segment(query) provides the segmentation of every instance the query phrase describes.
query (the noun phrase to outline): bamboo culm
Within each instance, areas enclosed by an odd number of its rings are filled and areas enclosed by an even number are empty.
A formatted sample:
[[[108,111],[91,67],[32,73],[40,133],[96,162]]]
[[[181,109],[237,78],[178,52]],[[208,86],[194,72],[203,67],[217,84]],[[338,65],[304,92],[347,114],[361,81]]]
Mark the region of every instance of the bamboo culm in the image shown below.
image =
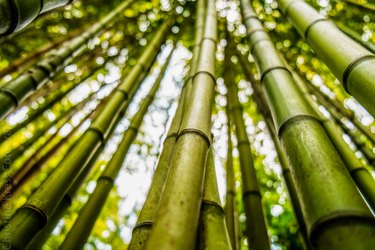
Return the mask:
[[[142,102],[136,115],[133,117],[128,129],[124,133],[123,138],[119,145],[117,150],[99,178],[95,189],[87,202],[80,212],[77,219],[59,249],[82,249],[87,240],[105,202],[108,195],[114,184],[116,178],[122,166],[128,151],[138,132],[139,128],[148,109],[153,100],[162,80],[171,58],[173,52],[172,50],[164,65],[160,73],[148,95]]]
[[[204,188],[202,200],[198,238],[198,244],[197,249],[204,250],[212,249],[213,250],[231,250],[233,249],[231,245],[225,221],[225,213],[222,207],[221,203],[216,179],[216,175],[214,162],[213,149],[211,148],[208,153],[206,165],[207,165],[206,170],[204,181]]]
[[[287,186],[289,196],[291,200],[299,228],[303,243],[308,250],[309,241],[307,234],[306,227],[302,213],[301,205],[300,204],[295,187],[290,171],[289,165],[285,154],[281,146],[275,129],[270,110],[267,104],[266,98],[263,91],[262,87],[258,81],[254,77],[251,71],[251,67],[249,62],[244,56],[240,54],[238,50],[234,49],[241,65],[244,74],[246,78],[252,85],[254,92],[253,98],[257,105],[258,109],[263,116],[265,121],[276,150],[286,186]],[[229,44],[233,47],[233,43]]]
[[[52,52],[35,65],[33,66],[27,71],[23,73],[0,88],[0,103],[3,103],[0,107],[0,120],[12,111],[32,93],[41,87],[67,64],[83,53],[87,49],[86,44],[87,41],[96,35],[118,15],[124,11],[135,0],[129,0],[122,3],[105,17],[91,27],[80,36],[63,43],[57,50]]]
[[[217,25],[215,4],[215,0],[209,0],[207,6],[204,34],[201,44],[200,54],[198,62],[197,71],[193,78],[191,94],[189,98],[189,103],[183,117],[181,126],[177,138],[175,150],[170,167],[170,169],[156,218],[146,245],[146,249],[152,249],[156,246],[161,249],[193,249],[196,244],[196,236],[198,228],[201,199],[201,195],[203,191],[203,186],[206,158],[208,150],[210,146],[210,136],[212,105],[214,97],[215,77],[215,70],[214,63],[216,48]]]
[[[246,27],[251,51],[256,63],[266,98],[271,111],[276,130],[282,146],[287,156],[291,172],[301,206],[308,236],[312,246],[318,249],[368,249],[375,245],[375,227],[374,218],[357,189],[343,162],[334,147],[316,115],[303,98],[296,86],[290,72],[283,62],[269,36],[264,29],[256,14],[247,0],[241,0],[241,7],[243,19]],[[311,17],[302,11],[306,17]]]
[[[69,153],[57,167],[54,171],[33,194],[28,200],[24,206],[19,209],[9,222],[9,223],[0,233],[0,240],[12,240],[12,249],[23,249],[35,235],[39,231],[45,226],[49,218],[54,210],[60,202],[66,192],[78,176],[85,168],[89,160],[94,156],[96,151],[101,147],[108,136],[117,119],[122,113],[147,73],[156,57],[161,45],[165,40],[168,33],[171,19],[163,23],[155,34],[136,64],[120,85],[116,88],[109,101],[102,110],[96,117],[90,127],[80,138]],[[9,230],[11,230],[11,238],[9,239]]]
[[[227,125],[228,129],[227,133],[228,137],[228,148],[226,166],[226,183],[227,187],[225,209],[226,219],[226,223],[231,244],[233,250],[241,249],[239,248],[238,233],[239,235],[238,229],[238,225],[239,221],[236,200],[235,178],[233,162],[233,154],[232,156],[233,148],[231,138],[231,123],[229,117],[230,113],[227,107],[227,118],[228,122]]]
[[[254,249],[270,249],[270,245],[266,225],[262,204],[262,199],[254,165],[252,153],[243,117],[242,107],[238,98],[238,88],[234,81],[234,71],[232,70],[231,59],[232,54],[230,52],[228,46],[225,53],[224,71],[224,81],[227,88],[227,103],[229,112],[232,114],[231,118],[235,126],[236,136],[238,141],[237,146],[239,153],[240,165],[242,181],[242,199],[244,204],[244,208],[246,216],[246,230],[249,246]]]
[[[328,19],[319,13],[307,3],[301,0],[278,0],[279,7],[282,11],[289,19],[298,32],[311,46],[316,53],[325,62],[332,72],[341,82],[345,90],[360,102],[369,113],[375,116],[375,100],[373,97],[375,94],[375,84],[373,80],[375,77],[375,55],[354,41],[342,32]]]
[[[195,32],[193,56],[191,60],[190,72],[181,92],[180,98],[174,118],[173,118],[168,132],[163,144],[163,148],[157,164],[155,170],[151,185],[144,204],[137,220],[137,223],[133,230],[131,241],[129,245],[129,249],[136,250],[140,250],[144,249],[156,215],[169,171],[175,148],[176,139],[180,128],[182,117],[186,110],[191,90],[191,84],[199,57],[200,42],[202,38],[203,34],[205,15],[205,0],[200,0],[197,4],[197,14],[195,26]]]

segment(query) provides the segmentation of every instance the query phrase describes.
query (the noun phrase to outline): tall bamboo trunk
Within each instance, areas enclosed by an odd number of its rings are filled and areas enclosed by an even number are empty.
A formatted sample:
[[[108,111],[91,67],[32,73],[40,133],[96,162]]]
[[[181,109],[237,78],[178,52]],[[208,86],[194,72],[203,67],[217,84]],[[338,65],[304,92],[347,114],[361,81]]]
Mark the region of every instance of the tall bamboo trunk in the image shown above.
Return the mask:
[[[0,233],[0,240],[9,239],[9,230],[11,230],[12,249],[21,249],[25,247],[35,235],[39,231],[45,226],[49,218],[64,196],[66,192],[86,166],[90,159],[94,156],[96,151],[100,148],[108,137],[117,120],[129,103],[140,84],[146,75],[156,57],[161,45],[165,40],[169,30],[170,20],[164,22],[156,33],[139,59],[137,63],[121,84],[116,88],[109,101],[93,122],[88,130],[82,136],[55,170],[33,194],[28,200],[24,206],[19,209],[9,222],[9,223]]]
[[[308,42],[317,54],[325,62],[332,72],[341,82],[346,91],[358,100],[366,109],[370,113],[375,117],[375,100],[373,97],[375,94],[375,82],[372,80],[375,79],[375,56],[369,51],[358,44],[339,30],[332,22],[319,13],[306,2],[298,0],[278,0],[279,7],[289,19],[302,37]]]
[[[197,4],[197,10],[195,28],[194,46],[189,75],[184,84],[181,93],[180,98],[176,112],[171,124],[168,132],[163,144],[163,148],[156,167],[153,177],[152,182],[142,209],[137,220],[137,223],[133,230],[131,241],[128,248],[134,250],[137,249],[144,249],[156,215],[169,171],[172,159],[175,149],[176,140],[180,127],[183,114],[185,113],[191,91],[191,83],[196,70],[196,65],[198,61],[199,57],[200,42],[202,38],[203,34],[205,15],[205,0],[200,0]]]
[[[148,109],[153,100],[162,80],[171,58],[173,52],[172,50],[164,65],[154,85],[147,96],[140,105],[139,111],[137,113],[133,118],[129,127],[124,134],[123,138],[112,158],[99,178],[95,189],[87,202],[80,212],[77,219],[59,249],[82,249],[87,240],[96,221],[104,205],[109,193],[113,186],[116,178],[122,166],[128,151],[131,145],[138,133],[139,128]]]
[[[281,146],[275,129],[270,110],[267,104],[266,98],[264,92],[260,83],[256,80],[251,72],[251,67],[249,63],[245,57],[240,54],[238,50],[234,50],[239,59],[242,69],[246,79],[251,83],[254,90],[253,98],[257,105],[258,109],[264,118],[265,121],[276,150],[284,179],[297,221],[301,238],[305,247],[305,248],[309,249],[309,242],[307,234],[305,222],[302,213],[302,209],[298,198],[297,193],[293,179],[290,170],[287,158]]]
[[[152,249],[156,246],[161,249],[194,249],[198,227],[200,207],[202,194],[206,159],[207,153],[210,146],[210,139],[211,117],[214,94],[215,78],[214,74],[215,70],[214,66],[216,46],[216,13],[214,0],[208,0],[204,32],[204,37],[201,41],[201,46],[199,60],[196,73],[193,78],[191,94],[188,106],[186,112],[183,117],[182,122],[176,143],[174,155],[170,166],[170,170],[165,187],[156,218],[148,240],[146,244],[146,249]]]
[[[227,122],[228,129],[227,133],[228,137],[228,145],[226,167],[226,184],[227,188],[226,197],[225,209],[226,219],[226,223],[231,244],[233,250],[241,249],[239,247],[238,226],[239,220],[236,199],[235,174],[234,175],[233,157],[232,155],[233,149],[231,137],[231,130],[230,113],[227,108],[227,116],[228,124]]]
[[[374,218],[355,186],[340,157],[333,146],[314,112],[306,103],[293,82],[292,75],[284,64],[270,38],[263,28],[254,11],[247,0],[241,0],[243,17],[247,30],[252,53],[256,62],[261,81],[272,115],[276,130],[289,161],[292,175],[300,202],[308,233],[312,245],[318,249],[368,249],[375,245],[375,227]]]
[[[0,103],[3,103],[0,107],[0,119],[4,118],[9,113],[13,110],[33,92],[42,86],[69,62],[78,56],[84,51],[86,47],[85,45],[87,41],[96,35],[119,14],[131,4],[135,0],[129,0],[122,3],[105,17],[91,27],[85,32],[82,35],[64,43],[58,49],[47,56],[26,72],[23,73],[15,79],[7,83],[0,88]]]
[[[206,166],[206,171],[204,181],[204,190],[202,200],[200,220],[199,230],[198,237],[198,244],[196,249],[204,250],[230,250],[232,249],[225,221],[225,213],[222,207],[221,203],[217,184],[213,153],[213,149],[211,148],[208,153]]]
[[[249,247],[252,249],[270,249],[270,245],[266,225],[262,204],[262,199],[254,165],[252,153],[246,130],[245,124],[243,118],[242,106],[241,105],[238,98],[238,88],[234,80],[234,71],[231,62],[231,54],[227,46],[225,53],[224,76],[224,81],[227,88],[227,101],[228,109],[232,116],[233,122],[236,128],[237,146],[239,154],[242,182],[242,196],[246,218],[246,229]]]

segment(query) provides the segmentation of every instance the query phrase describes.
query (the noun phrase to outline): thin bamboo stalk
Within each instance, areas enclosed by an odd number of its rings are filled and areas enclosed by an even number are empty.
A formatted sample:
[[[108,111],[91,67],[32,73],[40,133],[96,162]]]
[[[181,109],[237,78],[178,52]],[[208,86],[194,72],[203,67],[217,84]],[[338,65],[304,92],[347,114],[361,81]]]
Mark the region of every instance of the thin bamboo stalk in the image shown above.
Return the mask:
[[[349,0],[342,0],[345,2],[349,4],[350,5],[356,6],[357,7],[365,11],[371,11],[371,12],[375,11],[375,5],[374,3],[370,3],[366,1],[365,2],[361,1]]]
[[[160,203],[157,216],[146,245],[146,249],[152,249],[156,246],[161,249],[191,249],[195,247],[196,237],[198,228],[201,197],[203,186],[206,156],[210,145],[210,124],[214,94],[215,78],[214,74],[215,70],[214,64],[216,47],[216,13],[214,0],[209,0],[207,6],[204,34],[201,44],[199,60],[196,73],[193,78],[193,82],[190,100],[185,114],[184,115],[177,139],[174,155],[170,167],[170,171],[166,182],[164,191]]]
[[[256,174],[249,140],[247,134],[245,125],[242,114],[242,106],[239,101],[238,96],[238,88],[234,81],[234,72],[231,63],[231,58],[232,54],[227,47],[225,54],[224,69],[224,81],[227,88],[227,103],[229,112],[232,114],[232,118],[236,129],[236,136],[238,141],[237,146],[239,153],[240,165],[242,181],[242,197],[246,218],[246,229],[249,246],[254,249],[270,249],[270,245],[267,230],[262,204],[262,199]]]
[[[361,44],[362,46],[366,48],[373,53],[375,53],[375,44],[370,41],[366,41],[362,40],[362,37],[354,30],[349,27],[338,22],[335,22],[339,29],[354,40]]]
[[[170,20],[163,23],[155,34],[136,64],[120,85],[116,88],[109,101],[93,122],[90,127],[80,138],[69,153],[57,167],[54,171],[33,194],[28,200],[24,206],[19,209],[9,222],[9,223],[0,233],[0,240],[9,239],[9,230],[11,230],[11,240],[13,249],[21,249],[25,247],[35,235],[39,231],[45,226],[48,220],[70,187],[85,168],[90,159],[94,156],[96,151],[100,148],[108,137],[117,120],[129,103],[150,68],[156,57],[161,45],[165,40],[169,30]]]
[[[97,184],[95,189],[87,202],[80,212],[77,219],[59,249],[82,249],[84,246],[98,217],[113,186],[117,176],[122,166],[128,151],[132,143],[136,137],[140,126],[146,113],[153,100],[163,78],[169,64],[173,51],[171,52],[160,72],[160,73],[148,95],[142,102],[137,113],[133,118],[129,127],[125,132],[122,140],[112,158],[97,181]]]
[[[15,79],[10,81],[0,88],[0,103],[3,103],[0,107],[0,119],[4,118],[9,113],[17,107],[29,95],[42,86],[69,62],[78,56],[84,51],[86,47],[85,45],[87,41],[96,35],[119,14],[131,4],[135,0],[129,0],[122,3],[105,17],[92,26],[80,36],[64,43],[55,51],[32,67],[28,71],[23,73]]]
[[[95,114],[96,110],[92,110],[94,111],[88,113],[72,130],[45,153],[43,155],[43,150],[54,138],[58,136],[60,130],[58,130],[29,158],[16,173],[6,179],[6,183],[0,188],[0,208],[5,201],[9,200],[9,196],[14,194],[18,189],[20,187],[39,169],[62,147],[77,131],[85,121]]]
[[[20,146],[5,154],[0,160],[0,174],[11,168],[12,163],[22,156],[25,151],[33,144],[41,138],[48,130],[54,126],[59,125],[58,127],[62,127],[64,123],[60,122],[69,120],[72,116],[88,102],[90,101],[92,97],[95,93],[91,92],[85,99],[69,108],[63,111],[61,115],[54,120],[48,123],[40,129],[35,132],[32,137],[31,137],[20,145]],[[101,86],[104,87],[105,85]]]
[[[373,80],[375,77],[375,72],[373,69],[375,66],[375,56],[371,52],[364,48],[342,32],[329,20],[322,15],[318,13],[315,9],[305,2],[300,0],[278,0],[279,6],[292,23],[302,37],[306,39],[311,46],[327,65],[335,76],[340,80],[345,90],[359,101],[369,113],[375,116],[375,99],[373,97],[375,93],[375,84]]]
[[[366,145],[365,140],[361,137],[365,134],[361,133],[363,132],[360,128],[356,126],[357,131],[355,131],[349,127],[344,121],[346,119],[353,123],[354,119],[351,119],[344,115],[334,106],[328,100],[328,98],[319,91],[319,93],[317,89],[313,88],[311,84],[305,84],[311,94],[315,96],[320,104],[326,107],[326,108],[332,116],[332,117],[344,132],[350,136],[350,137],[356,145],[359,150],[363,153],[368,162],[371,166],[375,167],[375,155],[370,148]],[[369,138],[372,143],[372,141],[370,138],[365,135],[368,140]],[[367,132],[371,133],[370,131]]]
[[[189,75],[182,89],[178,106],[166,137],[163,143],[163,149],[159,158],[149,191],[148,192],[145,202],[138,218],[136,226],[133,229],[131,242],[129,244],[129,249],[135,250],[136,249],[144,249],[156,215],[169,171],[172,158],[174,153],[176,140],[180,127],[183,114],[185,113],[191,91],[191,83],[196,70],[196,65],[198,61],[199,57],[200,42],[202,38],[204,25],[206,0],[200,0],[197,4],[197,12],[196,16],[194,46]]]
[[[375,245],[375,227],[374,218],[355,186],[345,166],[326,133],[314,111],[309,107],[295,86],[290,72],[284,64],[270,38],[247,0],[241,0],[243,17],[247,30],[251,51],[256,62],[261,81],[272,115],[276,130],[289,161],[291,172],[301,206],[304,219],[306,224],[308,235],[313,247],[320,249],[367,249]]]
[[[231,244],[233,250],[239,249],[238,232],[238,214],[236,200],[235,177],[234,173],[233,158],[232,153],[233,149],[231,137],[231,130],[230,113],[227,108],[227,116],[228,124],[227,122],[228,130],[227,132],[228,136],[228,148],[226,166],[226,183],[227,187],[225,209],[226,219],[226,223]]]
[[[309,82],[304,81],[302,82],[307,83],[303,85],[309,85],[308,88],[313,90],[313,92],[315,96],[320,96],[317,98],[323,98],[326,102],[325,101],[325,106],[329,107],[331,106],[339,113],[340,113],[339,117],[344,117],[352,122],[359,131],[368,138],[371,142],[371,143],[375,145],[375,134],[370,131],[369,128],[365,127],[355,116],[354,113],[345,108],[338,100],[329,98],[328,96],[324,94],[315,86]]]
[[[232,249],[227,229],[225,222],[225,213],[222,207],[221,203],[217,184],[213,153],[213,149],[211,148],[208,153],[206,166],[206,171],[204,181],[204,190],[202,200],[201,210],[199,231],[198,238],[198,244],[197,249],[228,250]]]

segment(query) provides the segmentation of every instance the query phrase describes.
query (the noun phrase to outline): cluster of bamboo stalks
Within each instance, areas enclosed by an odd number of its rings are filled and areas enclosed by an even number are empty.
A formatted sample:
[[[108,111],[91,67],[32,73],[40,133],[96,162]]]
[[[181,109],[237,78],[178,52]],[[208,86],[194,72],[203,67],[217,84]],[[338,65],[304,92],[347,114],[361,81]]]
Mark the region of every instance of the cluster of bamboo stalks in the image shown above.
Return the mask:
[[[300,236],[305,249],[372,249],[375,244],[375,181],[367,167],[375,165],[375,135],[337,100],[330,98],[292,69],[276,48],[249,0],[240,0],[242,19],[247,31],[246,37],[255,65],[237,49],[237,44],[229,31],[225,31],[225,59],[222,65],[222,74],[226,88],[228,127],[227,186],[225,209],[221,203],[216,179],[211,121],[216,81],[217,18],[215,0],[197,0],[195,17],[193,54],[188,75],[182,88],[176,112],[166,135],[148,194],[133,231],[129,249],[241,249],[233,156],[232,130],[236,137],[241,177],[242,202],[246,218],[246,237],[250,249],[272,249],[251,147],[245,124],[235,76],[241,73],[255,91],[252,96],[273,140],[288,191],[298,223]],[[33,135],[0,158],[1,174],[8,176],[0,189],[1,198],[0,203],[4,207],[13,193],[18,191],[54,155],[76,135],[74,142],[62,159],[22,206],[1,226],[0,239],[2,249],[41,249],[59,220],[67,210],[129,106],[142,83],[149,73],[162,47],[170,36],[175,42],[179,36],[170,34],[171,27],[175,24],[176,14],[166,15],[156,30],[152,32],[145,48],[132,54],[136,59],[135,65],[122,67],[122,79],[109,83],[104,83],[77,103],[65,105],[54,120],[42,120],[43,114],[62,101],[82,83],[96,75],[109,63],[116,61],[116,57],[109,57],[98,49],[89,49],[87,44],[90,39],[100,36],[128,8],[132,8],[133,0],[127,0],[94,25],[81,33],[72,35],[37,52],[42,58],[27,70],[0,87],[0,118],[4,118],[50,92],[56,93],[28,114],[26,119],[0,133],[0,138],[7,138],[39,120],[44,126],[35,129]],[[375,116],[375,82],[375,57],[372,51],[357,43],[345,27],[338,28],[304,1],[296,0],[277,0],[280,8],[303,37],[342,83],[346,91],[357,99],[371,114]],[[173,55],[172,49],[146,98],[140,104],[112,157],[96,182],[96,186],[59,249],[83,249],[118,175],[128,152],[163,80]],[[1,2],[0,9],[4,17],[0,22],[0,34],[9,34],[24,27],[41,13],[72,1],[14,1]],[[59,91],[58,83],[50,84],[67,64],[80,60],[83,65],[100,55],[105,58],[103,63],[91,65],[78,82],[69,82]],[[90,102],[95,103],[65,137],[52,143],[58,136],[58,130]],[[40,147],[17,168],[13,166],[29,148],[38,143]],[[361,160],[344,140],[344,134],[348,134],[367,161]],[[131,38],[114,42],[120,46],[132,46]],[[87,129],[76,137],[77,132],[85,121],[91,121]],[[328,119],[319,110],[320,104],[326,108],[332,116]],[[103,97],[96,94],[106,88],[110,88],[109,94]],[[18,69],[22,62],[11,66],[4,74]],[[49,130],[55,127],[57,131],[41,140]],[[345,119],[351,121],[356,131],[346,126]],[[232,57],[238,57],[238,65],[232,62]],[[260,76],[258,81],[254,74],[255,68]]]

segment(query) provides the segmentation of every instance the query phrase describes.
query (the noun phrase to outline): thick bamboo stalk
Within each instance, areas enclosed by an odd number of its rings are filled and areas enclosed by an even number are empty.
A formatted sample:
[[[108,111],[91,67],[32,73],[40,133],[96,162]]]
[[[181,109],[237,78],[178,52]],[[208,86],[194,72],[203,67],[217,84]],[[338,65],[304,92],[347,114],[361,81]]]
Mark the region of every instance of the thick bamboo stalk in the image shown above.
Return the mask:
[[[171,52],[147,97],[142,102],[137,113],[133,118],[129,127],[124,134],[123,138],[112,158],[99,178],[95,189],[87,202],[80,212],[73,226],[67,235],[64,241],[60,247],[60,249],[82,249],[87,240],[96,221],[104,205],[109,193],[113,186],[117,176],[122,166],[128,151],[132,143],[136,137],[140,126],[146,113],[153,100],[165,73],[171,58],[173,51]]]
[[[243,19],[246,26],[252,53],[256,63],[268,104],[269,104],[276,130],[288,159],[291,172],[301,206],[304,219],[306,224],[308,235],[313,247],[320,249],[368,249],[375,245],[375,222],[372,214],[363,200],[345,166],[315,114],[313,110],[306,103],[293,82],[294,81],[290,72],[284,64],[270,38],[263,28],[254,11],[247,0],[241,0]]]
[[[82,35],[64,43],[56,50],[25,72],[13,80],[7,83],[0,88],[0,103],[3,103],[0,107],[0,119],[1,119],[17,107],[29,95],[42,86],[69,62],[79,55],[83,52],[87,41],[97,34],[119,14],[131,4],[135,0],[129,0],[122,3],[105,17],[91,27],[85,32]]]
[[[222,207],[220,199],[219,194],[217,183],[216,176],[213,153],[212,148],[209,151],[207,158],[205,178],[204,179],[204,190],[202,200],[200,220],[198,239],[198,244],[197,249],[214,250],[228,250],[232,249],[227,229],[225,222],[225,213]]]
[[[298,224],[300,234],[304,244],[305,248],[309,249],[309,242],[307,234],[305,222],[302,214],[302,210],[297,194],[288,163],[287,158],[280,144],[272,119],[271,112],[267,104],[266,98],[263,91],[259,81],[256,80],[251,72],[251,67],[249,63],[245,57],[238,52],[238,50],[234,50],[239,59],[243,72],[246,78],[253,86],[254,92],[253,98],[257,105],[258,109],[263,116],[267,126],[269,132],[274,144],[282,171],[284,179],[293,208]]]
[[[204,34],[201,44],[199,60],[196,73],[193,78],[193,82],[190,100],[185,114],[184,115],[177,139],[174,155],[170,166],[170,170],[158,211],[155,222],[146,245],[146,249],[152,249],[156,246],[161,249],[194,249],[198,227],[201,198],[203,190],[203,186],[206,156],[210,145],[210,134],[212,106],[214,95],[215,78],[214,74],[215,70],[214,66],[216,46],[216,17],[215,0],[209,0],[207,6]]]
[[[33,21],[41,14],[53,9],[66,5],[70,4],[73,0],[31,0],[27,1],[13,0],[6,1],[2,1],[0,7],[0,13],[2,13],[2,17],[0,21],[0,35],[8,35],[14,32],[18,31],[22,29],[28,25]]]
[[[8,232],[11,230],[12,249],[22,249],[29,243],[33,236],[45,226],[49,218],[69,188],[74,182],[78,176],[85,168],[88,162],[108,137],[118,118],[129,103],[151,66],[156,57],[161,45],[165,40],[169,30],[169,26],[170,22],[166,21],[160,27],[139,59],[137,63],[123,81],[116,89],[112,95],[109,101],[95,119],[88,130],[83,134],[68,154],[49,177],[44,182],[33,194],[28,200],[25,205],[18,210],[4,230],[0,231],[0,240],[8,239]]]
[[[234,173],[233,158],[232,153],[233,149],[231,137],[231,130],[230,113],[227,108],[227,114],[228,124],[227,122],[228,130],[227,132],[228,136],[228,148],[226,166],[226,183],[227,187],[225,209],[226,219],[226,223],[231,244],[233,250],[239,249],[238,233],[238,225],[239,221],[236,200],[235,177]]]
[[[157,164],[155,170],[150,188],[147,195],[145,202],[138,218],[137,223],[133,230],[131,241],[128,248],[133,250],[138,249],[144,249],[156,215],[169,171],[175,148],[176,139],[180,128],[182,117],[186,110],[191,90],[191,84],[199,57],[200,42],[202,38],[205,18],[205,0],[200,0],[197,4],[197,10],[195,26],[195,32],[193,56],[191,60],[189,76],[186,80],[181,93],[177,109],[166,137],[163,143],[163,148]]]
[[[375,77],[375,56],[369,51],[358,44],[342,32],[329,20],[319,13],[307,3],[301,0],[278,0],[279,7],[290,20],[301,36],[306,39],[314,50],[322,59],[341,82],[346,91],[358,100],[366,109],[370,113],[375,117],[375,100],[373,97],[375,94],[375,84],[373,80]]]
[[[330,119],[324,117],[324,115],[320,112],[318,107],[312,98],[307,89],[303,80],[299,75],[292,71],[292,74],[296,84],[305,98],[306,102],[311,106],[317,115],[326,131],[331,141],[340,155],[347,169],[352,177],[367,203],[373,212],[375,212],[375,182],[372,176],[367,170],[361,161],[356,157],[354,153],[349,146],[343,139],[343,134],[339,127],[334,124]]]
[[[262,199],[256,174],[249,140],[247,134],[243,116],[242,107],[238,98],[238,88],[234,81],[234,72],[231,63],[231,57],[232,55],[227,47],[225,54],[224,71],[224,81],[227,88],[227,103],[229,112],[232,114],[232,118],[236,129],[236,136],[238,141],[237,146],[239,153],[240,165],[242,181],[242,197],[246,218],[246,231],[249,245],[251,249],[270,249],[270,245],[267,230],[262,204]]]

